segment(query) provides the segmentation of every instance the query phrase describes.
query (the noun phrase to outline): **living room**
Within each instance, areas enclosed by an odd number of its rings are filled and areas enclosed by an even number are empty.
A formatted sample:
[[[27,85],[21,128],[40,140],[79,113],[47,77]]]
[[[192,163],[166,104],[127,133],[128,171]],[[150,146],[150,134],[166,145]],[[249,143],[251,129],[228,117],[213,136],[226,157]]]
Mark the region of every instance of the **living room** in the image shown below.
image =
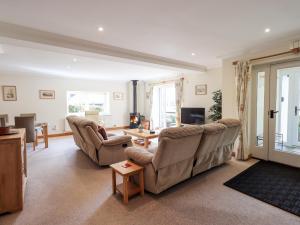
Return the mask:
[[[134,1],[130,2],[104,1],[30,1],[3,0],[0,6],[0,225],[27,224],[245,224],[299,224],[300,208],[300,96],[300,49],[299,2],[292,0],[283,2],[197,1]]]

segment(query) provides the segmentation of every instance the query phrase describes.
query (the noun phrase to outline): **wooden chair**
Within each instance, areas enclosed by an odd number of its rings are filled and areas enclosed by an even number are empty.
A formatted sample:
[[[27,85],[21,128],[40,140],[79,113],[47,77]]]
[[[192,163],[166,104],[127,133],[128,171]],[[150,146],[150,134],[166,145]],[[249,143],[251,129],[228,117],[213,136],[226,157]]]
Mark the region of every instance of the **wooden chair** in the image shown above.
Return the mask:
[[[22,117],[15,117],[15,128],[25,128],[26,130],[26,143],[33,143],[33,150],[35,150],[36,143],[35,140],[35,133],[34,118],[33,116],[29,117],[30,116],[26,117],[24,116]]]
[[[8,114],[1,114],[0,117],[0,125],[1,127],[5,127],[6,125],[7,122],[8,124]]]
[[[150,121],[148,120],[142,120],[141,123],[143,127],[143,129],[148,130],[150,130]]]
[[[21,116],[19,117],[34,117],[34,121],[36,121],[36,113],[23,113],[19,115]]]
[[[35,129],[35,144],[37,147],[38,143],[38,134],[40,131],[43,135],[42,125],[40,123],[36,123],[36,119],[37,119],[36,113],[24,113],[20,114],[20,117],[34,117],[34,119],[35,125],[34,123]]]
[[[99,112],[97,111],[85,111],[85,118],[93,121],[97,124],[103,126],[104,126],[104,124],[103,120],[102,120]]]

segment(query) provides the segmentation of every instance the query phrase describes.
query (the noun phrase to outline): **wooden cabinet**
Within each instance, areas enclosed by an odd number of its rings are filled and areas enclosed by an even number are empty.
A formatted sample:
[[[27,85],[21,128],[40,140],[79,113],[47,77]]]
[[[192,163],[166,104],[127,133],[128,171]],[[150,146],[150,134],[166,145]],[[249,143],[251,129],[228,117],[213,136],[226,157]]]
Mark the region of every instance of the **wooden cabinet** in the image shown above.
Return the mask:
[[[22,210],[23,206],[27,174],[27,161],[26,144],[26,140],[25,129],[13,129],[19,132],[16,134],[8,135],[4,135],[0,136],[0,213],[11,212]]]

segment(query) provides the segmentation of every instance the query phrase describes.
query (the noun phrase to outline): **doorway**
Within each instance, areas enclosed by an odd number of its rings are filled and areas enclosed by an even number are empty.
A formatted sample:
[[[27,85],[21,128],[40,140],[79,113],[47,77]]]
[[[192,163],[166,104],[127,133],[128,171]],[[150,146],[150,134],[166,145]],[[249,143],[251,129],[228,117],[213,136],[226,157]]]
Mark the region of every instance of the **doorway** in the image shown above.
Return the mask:
[[[251,133],[251,152],[254,157],[277,162],[293,166],[300,167],[300,61],[269,65],[258,66],[254,68],[253,73],[252,100],[251,109],[251,128],[256,128]]]

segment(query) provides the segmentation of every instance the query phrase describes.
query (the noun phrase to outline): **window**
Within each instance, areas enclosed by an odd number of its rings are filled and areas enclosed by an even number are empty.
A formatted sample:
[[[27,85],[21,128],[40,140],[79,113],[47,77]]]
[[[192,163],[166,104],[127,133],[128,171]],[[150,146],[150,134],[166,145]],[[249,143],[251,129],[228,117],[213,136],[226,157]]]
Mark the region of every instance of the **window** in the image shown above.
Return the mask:
[[[256,123],[256,146],[260,146],[260,147],[264,145],[263,140],[264,142],[264,136],[263,138],[264,130],[264,113],[265,109],[264,102],[265,82],[265,72],[258,72],[257,75],[257,103],[256,118],[257,116]]]
[[[102,115],[106,115],[110,114],[109,96],[109,92],[97,92],[77,91],[68,91],[67,94],[67,110],[68,114],[83,115],[84,115],[85,111],[99,111]]]

